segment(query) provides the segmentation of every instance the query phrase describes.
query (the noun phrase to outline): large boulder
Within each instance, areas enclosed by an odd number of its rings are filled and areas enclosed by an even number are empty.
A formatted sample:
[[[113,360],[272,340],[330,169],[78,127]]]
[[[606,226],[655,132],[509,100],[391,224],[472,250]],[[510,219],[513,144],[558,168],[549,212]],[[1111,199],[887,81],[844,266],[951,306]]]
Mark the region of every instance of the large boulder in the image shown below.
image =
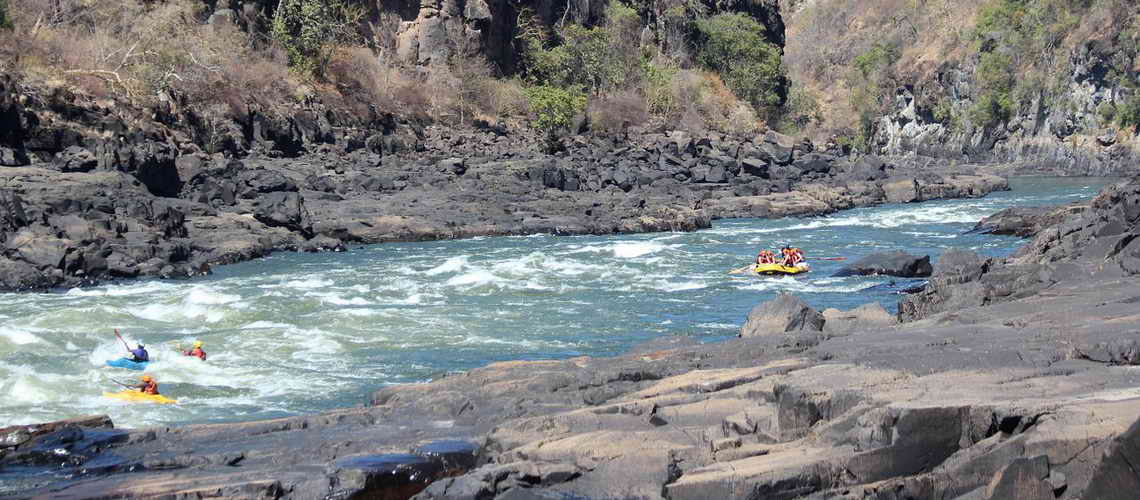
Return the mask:
[[[879,330],[897,325],[897,319],[877,302],[872,302],[847,311],[831,308],[827,309],[822,313],[825,320],[826,331],[832,333],[848,333],[864,331]]]
[[[283,227],[291,231],[298,232],[307,237],[312,236],[312,224],[308,212],[305,208],[303,197],[294,192],[279,192],[266,193],[257,200],[257,206],[254,216],[257,220],[271,227]]]
[[[740,333],[740,337],[751,337],[803,332],[819,332],[824,329],[825,319],[823,315],[800,299],[790,294],[781,293],[776,299],[755,306],[748,315],[747,320]]]
[[[918,257],[901,251],[895,251],[871,254],[839,270],[834,276],[840,277],[851,276],[882,275],[911,278],[916,277],[929,277],[932,273],[932,267],[929,256]]]
[[[1105,451],[1100,463],[1095,470],[1089,487],[1084,498],[1109,499],[1118,499],[1133,498],[1140,489],[1140,476],[1137,472],[1134,464],[1140,463],[1140,419],[1125,432],[1116,437]]]
[[[1087,204],[1069,204],[1056,207],[1014,207],[1008,208],[980,220],[970,232],[983,234],[1010,235],[1026,238],[1035,236],[1045,228],[1058,224],[1070,216],[1080,214],[1088,208]]]

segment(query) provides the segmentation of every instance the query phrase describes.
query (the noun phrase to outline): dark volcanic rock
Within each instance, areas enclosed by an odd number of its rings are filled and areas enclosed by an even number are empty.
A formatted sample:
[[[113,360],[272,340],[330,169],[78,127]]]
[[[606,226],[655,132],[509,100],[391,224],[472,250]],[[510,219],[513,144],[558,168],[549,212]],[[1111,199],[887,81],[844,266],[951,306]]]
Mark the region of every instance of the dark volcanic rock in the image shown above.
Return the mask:
[[[898,307],[903,321],[921,319],[940,312],[971,306],[978,306],[1030,296],[1045,288],[1061,283],[1140,275],[1140,201],[1140,177],[1108,186],[1094,198],[1087,209],[1069,212],[1061,222],[1040,231],[1032,241],[1018,250],[1008,259],[994,261],[960,251],[948,252],[940,260],[932,278],[923,291],[905,298]]]
[[[0,185],[19,196],[23,216],[3,202],[6,219],[0,233],[0,288],[21,290],[84,285],[107,279],[143,276],[186,276],[204,272],[209,266],[260,257],[279,250],[339,249],[320,236],[356,244],[534,233],[571,234],[692,230],[709,227],[714,218],[804,216],[887,202],[982,195],[1007,186],[1003,179],[947,166],[892,164],[877,158],[854,159],[815,152],[814,145],[769,131],[760,139],[710,133],[629,131],[620,137],[598,133],[562,137],[558,154],[548,154],[535,131],[500,126],[428,126],[373,110],[367,121],[317,102],[275,111],[254,103],[223,118],[200,115],[193,105],[141,111],[125,100],[108,105],[62,88],[42,97],[7,75],[0,76],[0,165]],[[517,16],[491,4],[456,8],[514,20]],[[746,8],[751,15],[771,16],[777,9],[771,2]],[[455,15],[437,19],[432,7],[433,38]]]
[[[929,256],[918,257],[901,251],[896,251],[872,254],[846,266],[833,275],[838,277],[847,276],[878,275],[885,275],[910,278],[930,276],[933,269],[931,265]]]
[[[254,215],[257,220],[271,227],[282,227],[309,237],[312,233],[312,224],[304,204],[304,200],[298,193],[288,192],[271,192],[257,199],[257,209]]]
[[[1012,207],[998,212],[979,221],[970,232],[983,234],[1010,235],[1026,238],[1035,236],[1043,229],[1054,225],[1073,215],[1079,214],[1088,208],[1087,204],[1070,204],[1059,207]]]
[[[786,293],[782,293],[774,299],[756,306],[750,312],[739,336],[746,337],[777,335],[793,332],[818,332],[823,330],[825,321],[824,316],[797,297]]]

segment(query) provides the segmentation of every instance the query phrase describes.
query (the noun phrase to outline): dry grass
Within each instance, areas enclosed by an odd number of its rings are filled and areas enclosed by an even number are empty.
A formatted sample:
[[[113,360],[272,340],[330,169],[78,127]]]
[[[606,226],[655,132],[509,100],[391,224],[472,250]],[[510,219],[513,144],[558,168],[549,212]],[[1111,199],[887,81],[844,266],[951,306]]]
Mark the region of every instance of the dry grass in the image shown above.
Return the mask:
[[[782,0],[787,31],[787,47],[784,61],[790,77],[796,84],[823,97],[819,103],[825,119],[820,126],[808,132],[813,139],[820,140],[838,132],[855,128],[859,119],[851,104],[853,90],[860,83],[853,78],[852,64],[855,58],[878,44],[886,44],[900,48],[898,60],[891,67],[891,78],[914,85],[919,94],[928,91],[939,91],[938,74],[946,64],[957,64],[968,69],[978,50],[973,34],[982,7],[992,4],[994,0],[879,0],[872,2],[855,2],[847,0]],[[1017,70],[1026,78],[1033,74],[1043,81],[1064,71],[1068,53],[1078,44],[1097,39],[1108,39],[1123,31],[1123,26],[1140,26],[1135,0],[1094,0],[1088,10],[1082,14],[1075,28],[1065,33],[1047,53],[1028,54]]]
[[[649,115],[645,98],[632,90],[623,90],[592,100],[589,105],[587,111],[590,118],[591,128],[595,130],[611,133],[623,132],[628,126],[639,126],[648,121]]]
[[[979,8],[987,0],[884,0],[872,2],[853,2],[846,0],[817,0],[813,2],[796,2],[796,9],[784,18],[787,24],[787,44],[784,61],[791,79],[812,93],[823,96],[819,103],[824,120],[819,126],[804,132],[816,140],[822,140],[834,133],[854,128],[859,120],[850,103],[853,83],[850,79],[853,59],[879,44],[895,45],[901,49],[900,59],[894,64],[894,73],[900,80],[916,82],[933,79],[939,66],[948,61],[962,60],[973,51],[967,40]]]

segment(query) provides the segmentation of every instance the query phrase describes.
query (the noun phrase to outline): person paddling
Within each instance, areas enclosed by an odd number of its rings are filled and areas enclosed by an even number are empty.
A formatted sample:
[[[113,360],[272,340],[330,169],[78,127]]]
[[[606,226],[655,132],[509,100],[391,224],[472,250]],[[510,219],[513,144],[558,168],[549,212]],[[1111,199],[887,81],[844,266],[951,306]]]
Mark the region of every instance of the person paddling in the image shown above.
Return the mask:
[[[118,329],[114,329],[114,334],[123,344],[128,353],[132,356],[131,361],[138,362],[149,362],[149,355],[142,343],[138,343],[135,349],[130,349],[128,345],[119,332]]]
[[[140,380],[141,383],[130,387],[137,389],[144,394],[159,395],[158,385],[155,379],[149,375],[143,375]]]
[[[802,250],[786,246],[781,249],[781,251],[783,258],[782,265],[790,267],[793,267],[804,261],[804,256]]]
[[[760,265],[771,264],[775,264],[775,256],[773,252],[769,250],[762,250],[757,254],[756,264]]]
[[[135,362],[149,362],[149,354],[145,348],[144,344],[139,343],[136,348],[128,351],[131,354],[132,358],[131,360]]]
[[[204,361],[207,359],[207,354],[202,350],[203,342],[201,341],[194,341],[192,350],[182,351],[185,356],[197,357]]]

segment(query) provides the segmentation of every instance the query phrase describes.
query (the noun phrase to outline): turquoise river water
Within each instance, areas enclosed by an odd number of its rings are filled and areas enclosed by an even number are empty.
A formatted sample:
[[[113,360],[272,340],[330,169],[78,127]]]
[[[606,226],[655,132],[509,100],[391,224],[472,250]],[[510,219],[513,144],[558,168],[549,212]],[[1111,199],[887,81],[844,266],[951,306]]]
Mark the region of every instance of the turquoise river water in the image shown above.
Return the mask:
[[[544,235],[366,246],[335,254],[278,253],[266,259],[217,268],[212,276],[178,281],[147,280],[46,294],[0,294],[0,427],[105,412],[121,427],[270,418],[363,404],[371,392],[384,385],[425,381],[441,373],[471,369],[494,361],[616,355],[636,344],[662,336],[682,335],[713,343],[735,336],[752,306],[786,290],[819,307],[849,308],[875,300],[894,311],[899,296],[889,289],[867,289],[891,280],[883,277],[830,277],[844,262],[814,260],[812,273],[798,277],[768,278],[729,276],[725,271],[747,264],[761,246],[798,245],[811,257],[846,257],[851,261],[869,253],[895,249],[936,257],[948,247],[965,247],[990,255],[1006,255],[1022,243],[1016,238],[965,234],[980,218],[1007,207],[1041,205],[1087,199],[1108,181],[1101,179],[1022,179],[1012,180],[1013,190],[980,198],[853,209],[826,217],[717,221],[711,229],[688,233],[563,237]],[[159,380],[163,393],[180,401],[175,405],[130,404],[101,397],[101,392],[118,390],[113,380],[135,380],[140,373],[103,365],[123,352],[111,329],[118,327],[129,341],[144,341],[156,361],[147,370]],[[177,355],[176,344],[204,340],[209,362]]]

